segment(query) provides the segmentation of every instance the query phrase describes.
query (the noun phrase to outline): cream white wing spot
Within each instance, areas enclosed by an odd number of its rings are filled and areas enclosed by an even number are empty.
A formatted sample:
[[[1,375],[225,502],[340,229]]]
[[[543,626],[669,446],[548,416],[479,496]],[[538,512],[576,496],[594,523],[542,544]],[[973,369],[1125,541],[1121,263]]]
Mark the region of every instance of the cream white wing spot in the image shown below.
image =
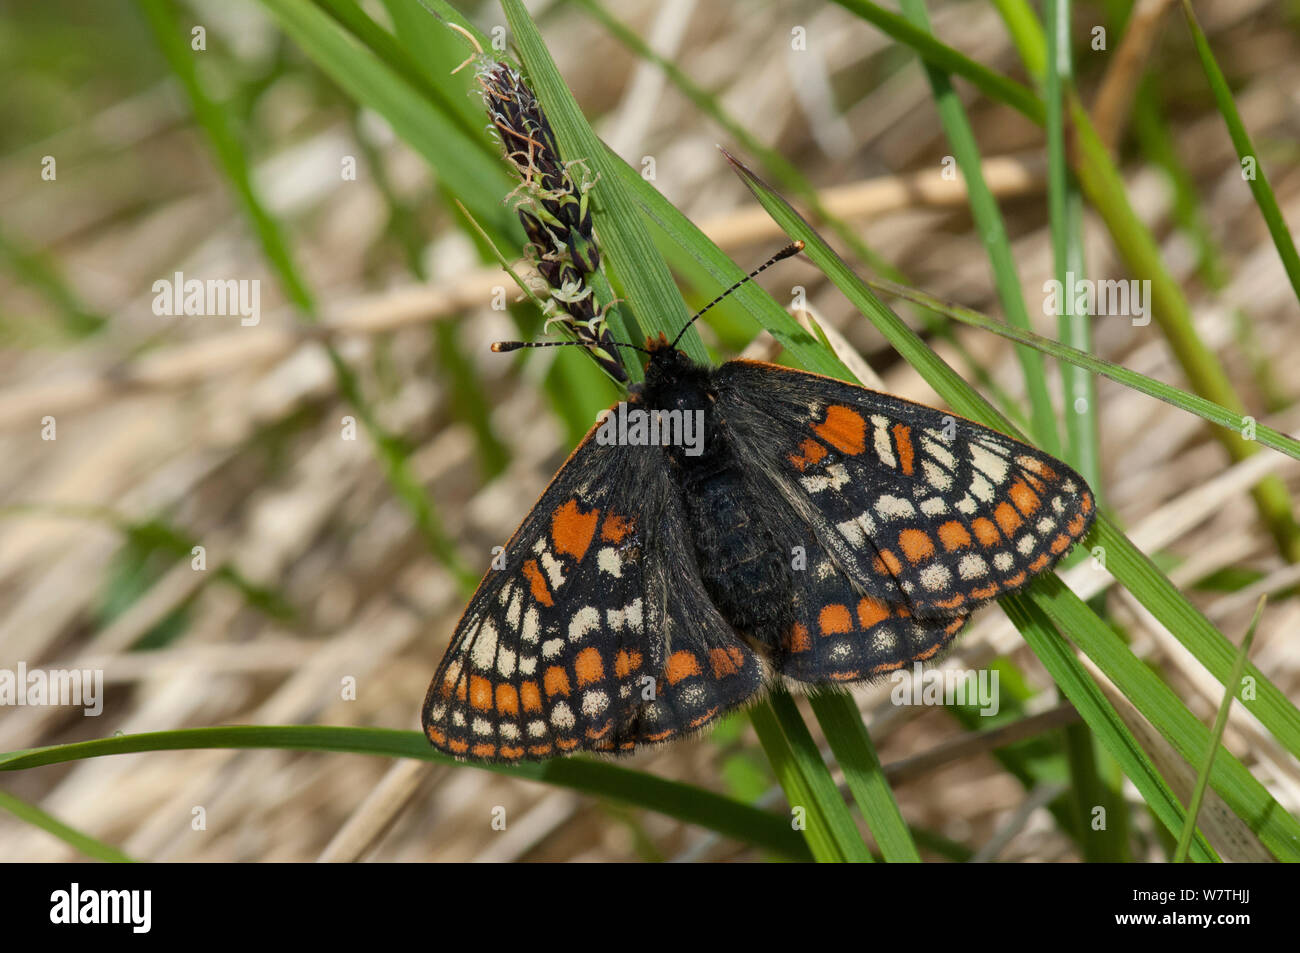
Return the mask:
[[[942,590],[948,587],[951,582],[951,573],[945,566],[937,562],[933,562],[920,572],[920,579],[923,586],[930,591]]]
[[[497,632],[492,622],[488,619],[483,619],[478,628],[472,640],[471,657],[472,662],[475,667],[482,670],[489,670],[493,668],[495,663],[497,646]]]
[[[958,574],[964,580],[970,580],[981,579],[989,573],[988,565],[982,557],[976,554],[967,554],[960,561],[958,565]]]
[[[568,629],[568,638],[570,642],[579,642],[591,631],[599,627],[600,623],[600,613],[596,607],[588,605],[583,607],[573,614]]]
[[[575,718],[573,712],[566,703],[561,701],[555,704],[551,710],[550,717],[551,724],[555,727],[561,729],[571,729],[575,723]]]

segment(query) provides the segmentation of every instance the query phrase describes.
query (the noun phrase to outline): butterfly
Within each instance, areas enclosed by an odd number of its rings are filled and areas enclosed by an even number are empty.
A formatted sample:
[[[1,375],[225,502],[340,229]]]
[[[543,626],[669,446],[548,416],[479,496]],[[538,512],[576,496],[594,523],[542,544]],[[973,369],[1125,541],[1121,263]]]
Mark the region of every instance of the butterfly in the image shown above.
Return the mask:
[[[1050,567],[1086,533],[1095,515],[1094,495],[1069,466],[1017,440],[953,414],[827,377],[749,359],[701,366],[662,336],[647,343],[646,378],[602,418],[571,454],[486,574],[460,620],[423,703],[422,728],[434,747],[459,759],[489,762],[539,760],[581,751],[622,753],[689,735],[757,697],[775,677],[813,684],[866,682],[945,651],[979,605],[1023,587]]]

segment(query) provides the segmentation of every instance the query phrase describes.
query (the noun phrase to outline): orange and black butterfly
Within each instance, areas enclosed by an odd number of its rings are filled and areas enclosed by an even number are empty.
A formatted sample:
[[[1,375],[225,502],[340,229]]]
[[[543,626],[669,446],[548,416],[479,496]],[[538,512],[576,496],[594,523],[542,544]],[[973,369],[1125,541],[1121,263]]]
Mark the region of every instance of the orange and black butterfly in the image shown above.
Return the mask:
[[[578,445],[504,549],[504,569],[489,570],[461,619],[424,701],[422,726],[435,747],[456,757],[482,761],[538,760],[577,751],[624,752],[694,732],[758,695],[777,676],[811,684],[867,681],[944,651],[980,604],[1020,588],[1053,565],[1090,527],[1095,500],[1082,478],[1062,462],[1003,434],[935,409],[826,377],[765,363],[734,359],[716,367],[698,365],[663,337],[650,344],[644,382]],[[658,438],[638,440],[624,421],[638,411],[664,423]],[[690,440],[663,440],[675,419]]]

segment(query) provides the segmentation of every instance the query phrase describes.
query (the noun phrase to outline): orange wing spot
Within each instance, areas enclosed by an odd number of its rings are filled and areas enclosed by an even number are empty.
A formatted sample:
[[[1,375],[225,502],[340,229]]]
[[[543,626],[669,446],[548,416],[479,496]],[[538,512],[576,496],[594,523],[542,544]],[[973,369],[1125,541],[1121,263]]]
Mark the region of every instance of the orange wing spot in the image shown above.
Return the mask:
[[[1047,553],[1043,553],[1030,563],[1027,570],[1032,573],[1037,573],[1047,566],[1050,561],[1050,557]]]
[[[1037,458],[1025,455],[1021,455],[1016,458],[1017,464],[1032,473],[1036,474],[1046,480],[1051,481],[1055,480],[1057,476],[1054,470],[1044,462]]]
[[[681,650],[672,654],[668,660],[665,671],[665,675],[669,683],[674,685],[685,678],[702,674],[699,663],[695,655],[689,651]]]
[[[470,704],[475,708],[481,710],[487,710],[491,708],[493,695],[491,685],[487,679],[479,676],[472,676],[469,680],[470,685],[469,694]]]
[[[933,604],[937,607],[942,608],[955,608],[961,605],[965,600],[965,596],[959,592],[950,599],[941,601],[936,600]]]
[[[502,714],[518,715],[519,699],[517,690],[511,684],[499,684],[496,689],[496,703],[497,711]]]
[[[852,630],[852,620],[848,608],[841,604],[833,604],[823,607],[819,614],[819,625],[822,635],[826,636],[838,634],[846,634]]]
[[[971,536],[963,524],[955,520],[944,523],[940,526],[938,532],[940,540],[947,551],[951,552],[961,548],[968,547],[972,544]]]
[[[536,560],[531,558],[523,564],[522,571],[524,576],[528,579],[532,596],[538,602],[547,607],[552,607],[554,603],[545,578]]]
[[[719,709],[716,707],[693,719],[689,723],[690,727],[695,728],[700,727],[712,719],[717,713]]]
[[[442,745],[446,745],[446,737],[445,733],[431,726],[426,727],[426,735],[434,744]]]
[[[574,660],[574,665],[578,686],[581,687],[601,680],[604,676],[603,664],[599,651],[593,647],[588,647],[580,652]]]
[[[559,748],[564,751],[571,751],[577,747],[579,743],[579,739],[575,738],[571,738],[567,739],[557,739],[556,743]]]
[[[602,526],[601,537],[603,541],[613,543],[620,543],[633,532],[635,525],[634,521],[615,514],[610,513],[606,518]]]
[[[674,729],[669,729],[664,731],[646,735],[645,738],[648,742],[658,742],[666,739],[670,737],[674,734]]]
[[[633,651],[620,650],[617,654],[615,661],[615,675],[621,679],[642,666],[642,656],[639,652]]]
[[[906,424],[897,423],[891,428],[894,436],[902,472],[909,476],[913,474],[914,452],[911,440],[910,429]]]
[[[440,691],[441,696],[445,699],[450,698],[454,693],[460,701],[465,701],[467,697],[466,683],[463,679],[447,677],[445,678]]]
[[[569,555],[580,561],[585,554],[594,536],[599,520],[599,510],[594,508],[586,513],[581,513],[578,504],[575,500],[570,500],[553,511],[551,526],[551,536],[558,553]]]
[[[1071,535],[1064,533],[1057,536],[1050,545],[1051,553],[1058,554],[1069,548],[1072,542]]]
[[[790,461],[802,472],[809,466],[815,464],[827,456],[828,451],[817,441],[807,438],[801,443],[798,453],[789,455]]]
[[[525,712],[540,712],[542,708],[542,701],[539,687],[536,682],[531,680],[522,682],[520,686],[520,693],[522,705]]]
[[[870,670],[872,674],[878,674],[883,672],[892,671],[902,668],[911,659],[904,659],[880,664],[874,667]]]
[[[1023,571],[1014,576],[1003,581],[1003,585],[1008,588],[1013,588],[1020,585],[1026,579],[1026,573]]]
[[[544,757],[550,755],[552,751],[552,745],[548,744],[543,745],[529,746],[528,753],[536,757]]]
[[[512,760],[517,760],[523,757],[525,749],[521,747],[502,746],[499,750],[499,756]]]
[[[743,668],[744,660],[743,654],[739,648],[734,646],[725,648],[715,648],[710,651],[710,656],[714,677],[718,679],[735,674]]]
[[[926,532],[916,529],[905,529],[899,535],[899,545],[907,559],[914,564],[919,562],[933,555],[935,550],[933,542]]]
[[[619,742],[618,749],[621,751],[629,751],[633,750],[636,742],[630,741]]]
[[[468,744],[466,741],[458,739],[452,739],[448,741],[447,747],[455,754],[463,754],[468,748]]]
[[[494,744],[480,743],[473,746],[471,750],[471,754],[480,758],[487,758],[495,756],[496,752],[496,747]]]
[[[1009,538],[1023,521],[1019,513],[1008,503],[1003,503],[998,505],[994,513],[997,523],[1005,535]]]
[[[944,632],[949,635],[954,635],[961,630],[968,620],[969,616],[960,616],[944,628]]]
[[[1082,532],[1087,518],[1082,514],[1078,514],[1067,526],[1067,530],[1072,537],[1078,537]]]
[[[808,630],[802,623],[795,623],[787,636],[787,646],[789,651],[795,653],[802,653],[810,650],[812,645]]]
[[[1085,491],[1081,496],[1080,501],[1080,505],[1083,515],[1088,513],[1092,510],[1093,502],[1091,493]]]
[[[997,546],[1002,542],[1002,538],[993,522],[983,517],[979,517],[972,522],[972,527],[981,545],[987,547]]]
[[[857,613],[860,626],[863,631],[868,630],[890,616],[890,611],[887,605],[880,600],[870,597],[864,597],[857,606]]]
[[[1039,498],[1028,486],[1024,480],[1017,480],[1010,488],[1009,495],[1016,508],[1024,515],[1029,516],[1039,508],[1040,504]]]
[[[849,682],[859,680],[861,674],[857,671],[846,671],[844,672],[836,672],[830,673],[830,678],[836,681]]]
[[[943,643],[936,643],[936,644],[920,652],[914,654],[911,660],[915,661],[919,660],[923,661],[931,658],[943,647]]]
[[[1001,587],[999,583],[993,583],[988,586],[972,590],[970,593],[971,598],[978,600],[988,599],[997,594]]]
[[[586,735],[589,740],[598,740],[604,737],[610,730],[613,724],[612,720],[607,722],[599,729],[592,728],[587,730]]]
[[[849,407],[837,405],[827,407],[825,421],[813,428],[816,433],[837,450],[848,455],[859,455],[865,450],[866,422],[861,415]]]
[[[896,576],[901,572],[901,564],[896,555],[889,550],[881,550],[879,556],[873,561],[873,567],[878,574]]]
[[[548,698],[558,695],[568,696],[570,692],[570,685],[566,670],[561,666],[550,666],[544,674],[544,687]]]

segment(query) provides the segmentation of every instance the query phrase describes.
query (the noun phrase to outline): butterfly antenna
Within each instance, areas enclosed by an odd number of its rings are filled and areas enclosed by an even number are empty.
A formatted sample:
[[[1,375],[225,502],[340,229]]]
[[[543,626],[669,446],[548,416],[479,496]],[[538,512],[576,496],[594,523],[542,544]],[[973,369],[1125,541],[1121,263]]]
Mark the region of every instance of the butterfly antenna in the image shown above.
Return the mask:
[[[782,249],[746,276],[733,284],[698,311],[684,326],[673,341],[671,346],[675,348],[680,339],[699,317],[719,303],[744,284],[775,263],[798,254],[805,246],[802,240],[796,241]]]
[[[524,342],[520,341],[500,341],[491,343],[491,351],[498,353],[503,353],[525,348],[537,348],[567,346],[588,346],[587,342],[566,340],[561,341]],[[629,348],[646,353],[650,353],[647,349],[633,344],[620,342],[612,342],[614,346],[619,347]]]

